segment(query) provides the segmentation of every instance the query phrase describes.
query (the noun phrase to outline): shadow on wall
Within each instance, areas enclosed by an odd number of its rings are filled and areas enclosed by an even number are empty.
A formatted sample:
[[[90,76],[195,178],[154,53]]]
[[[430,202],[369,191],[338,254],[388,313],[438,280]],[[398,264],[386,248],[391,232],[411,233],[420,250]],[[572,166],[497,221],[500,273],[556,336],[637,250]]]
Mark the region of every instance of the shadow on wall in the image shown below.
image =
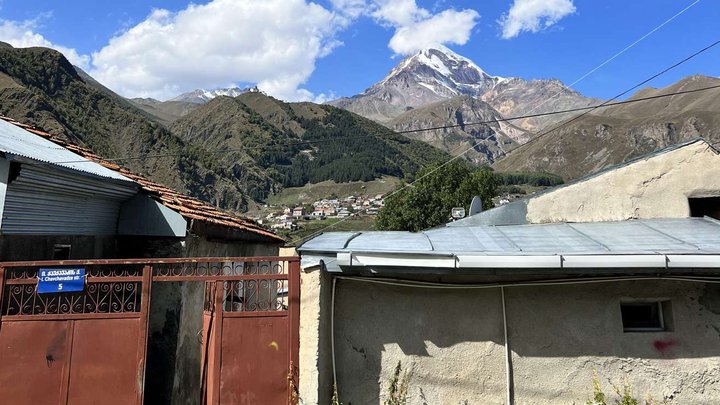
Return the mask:
[[[503,403],[505,394],[505,360],[501,296],[498,288],[453,290],[414,288],[371,284],[350,280],[337,280],[334,323],[338,390],[342,402],[356,404],[380,404],[393,369],[399,361],[414,367],[411,395],[425,403]],[[542,389],[546,364],[553,364],[554,377],[592,370],[580,370],[579,364],[565,359],[580,357],[658,359],[690,359],[718,356],[720,349],[720,286],[663,281],[644,281],[601,284],[505,288],[510,346],[513,350],[516,387],[522,385],[525,391]],[[672,300],[674,319],[673,331],[645,333],[623,332],[620,302],[626,300],[649,300],[653,299]],[[576,393],[592,387],[589,378],[586,383],[582,375],[582,387],[572,386]],[[575,384],[579,382],[560,379],[557,384]]]
[[[341,401],[346,404],[378,404],[398,361],[402,361],[406,368],[414,368],[410,389],[414,397],[422,397],[428,403],[461,403],[464,399],[477,404],[480,397],[496,394],[501,401],[504,394],[504,354],[499,345],[503,344],[502,316],[499,290],[495,289],[480,293],[476,290],[434,290],[378,285],[346,280],[337,280],[335,315],[335,339],[338,388]],[[456,394],[472,393],[470,397],[442,395],[450,391],[450,386]]]

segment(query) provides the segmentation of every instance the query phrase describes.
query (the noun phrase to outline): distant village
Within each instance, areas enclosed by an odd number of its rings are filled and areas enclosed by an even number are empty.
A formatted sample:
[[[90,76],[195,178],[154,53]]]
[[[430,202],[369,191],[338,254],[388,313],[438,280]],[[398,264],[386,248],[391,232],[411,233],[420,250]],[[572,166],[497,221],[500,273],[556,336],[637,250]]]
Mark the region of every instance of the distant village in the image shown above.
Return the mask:
[[[344,218],[354,215],[377,215],[380,209],[384,206],[383,194],[378,194],[374,196],[367,195],[359,196],[349,196],[342,198],[324,198],[307,205],[299,205],[292,207],[287,206],[277,207],[278,209],[257,220],[259,224],[268,226],[272,229],[295,230],[298,228],[298,221],[324,220],[330,218]]]

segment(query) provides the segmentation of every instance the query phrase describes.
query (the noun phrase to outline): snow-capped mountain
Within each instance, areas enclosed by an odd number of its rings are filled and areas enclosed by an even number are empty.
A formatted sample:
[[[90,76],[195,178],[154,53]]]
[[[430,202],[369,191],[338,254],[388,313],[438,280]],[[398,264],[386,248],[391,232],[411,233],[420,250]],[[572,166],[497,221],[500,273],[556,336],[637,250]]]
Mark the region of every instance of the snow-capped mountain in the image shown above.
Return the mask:
[[[410,109],[458,96],[467,95],[478,97],[507,79],[497,76],[491,76],[472,61],[444,47],[438,47],[423,50],[403,60],[383,79],[360,94],[350,98],[342,98],[329,103],[381,122],[386,122]]]
[[[506,117],[525,113],[533,109],[537,112],[547,111],[558,106],[585,106],[594,101],[583,96],[565,86],[559,80],[529,80],[490,75],[471,60],[456,53],[445,47],[436,47],[422,50],[402,60],[386,77],[358,95],[333,101],[329,103],[349,110],[382,123],[387,123],[407,111],[443,100],[466,95],[486,102]],[[547,120],[541,122],[528,120],[519,123],[522,128],[533,130],[547,124]]]
[[[360,94],[349,98],[341,98],[330,103],[381,123],[396,130],[410,130],[447,125],[461,125],[456,128],[416,133],[408,135],[455,153],[461,143],[475,149],[464,156],[475,162],[489,161],[530,139],[533,132],[569,117],[562,115],[557,115],[504,122],[496,120],[531,113],[537,113],[590,105],[598,101],[584,97],[557,80],[529,80],[490,75],[471,60],[456,53],[444,46],[422,50],[402,60],[387,76]],[[489,122],[481,125],[465,125],[465,123]]]
[[[223,96],[236,97],[246,92],[258,92],[259,90],[255,87],[241,89],[237,87],[227,88],[211,90],[197,89],[193,91],[181,94],[167,101],[175,101],[188,102],[198,104],[204,104],[216,97]]]

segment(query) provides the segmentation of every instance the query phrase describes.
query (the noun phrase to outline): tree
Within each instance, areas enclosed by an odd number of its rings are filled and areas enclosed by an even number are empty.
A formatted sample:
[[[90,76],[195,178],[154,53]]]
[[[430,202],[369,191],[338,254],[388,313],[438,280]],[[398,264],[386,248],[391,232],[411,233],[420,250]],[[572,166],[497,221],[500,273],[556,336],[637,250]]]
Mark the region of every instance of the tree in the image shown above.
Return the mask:
[[[384,206],[380,211],[376,220],[376,227],[380,230],[402,230],[416,232],[448,222],[452,207],[464,207],[467,211],[473,196],[480,195],[484,209],[493,207],[492,197],[496,195],[497,186],[498,182],[492,170],[486,167],[479,169],[471,168],[466,162],[454,162],[440,168],[438,164],[423,169],[417,174],[418,181],[385,199]]]

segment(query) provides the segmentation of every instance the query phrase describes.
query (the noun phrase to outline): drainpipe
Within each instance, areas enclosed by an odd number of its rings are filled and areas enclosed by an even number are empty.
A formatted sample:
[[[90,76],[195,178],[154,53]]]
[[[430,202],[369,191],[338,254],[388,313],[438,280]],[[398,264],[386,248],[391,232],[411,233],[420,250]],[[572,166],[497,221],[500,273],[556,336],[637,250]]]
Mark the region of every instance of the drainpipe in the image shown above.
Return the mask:
[[[331,353],[332,361],[333,383],[333,394],[336,398],[339,404],[340,403],[339,396],[337,392],[337,379],[336,368],[335,345],[335,338],[334,340],[335,333],[334,324],[335,312],[334,310],[335,302],[336,284],[337,278],[333,276],[332,281],[331,300],[330,329]]]
[[[513,387],[512,364],[512,354],[509,343],[508,336],[508,331],[506,311],[506,303],[504,291],[504,287],[500,286],[502,305],[503,327],[504,333],[506,372],[506,405],[514,405]]]

